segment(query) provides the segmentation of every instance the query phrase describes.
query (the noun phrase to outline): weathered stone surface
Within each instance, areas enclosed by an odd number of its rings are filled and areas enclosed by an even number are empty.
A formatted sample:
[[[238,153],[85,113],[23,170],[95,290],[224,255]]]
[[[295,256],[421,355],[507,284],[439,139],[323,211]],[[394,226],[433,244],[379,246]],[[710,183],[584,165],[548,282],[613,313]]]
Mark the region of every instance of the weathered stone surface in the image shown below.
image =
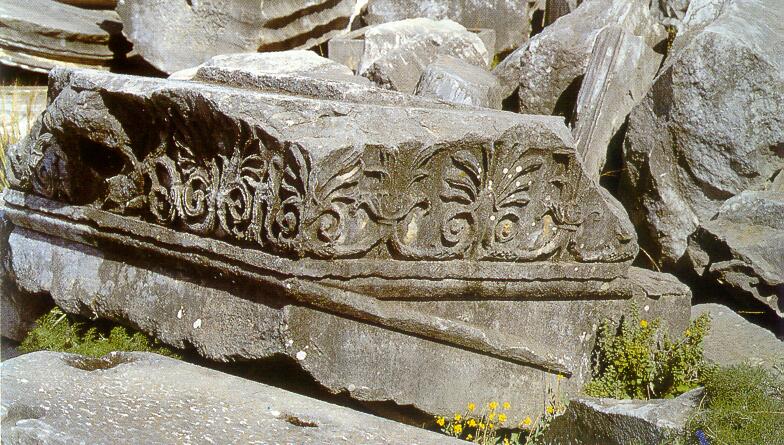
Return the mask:
[[[382,24],[370,28],[364,34],[364,52],[358,68],[358,74],[366,77],[385,88],[412,94],[420,77],[426,66],[433,62],[440,55],[449,55],[464,60],[473,65],[487,67],[493,56],[485,47],[481,39],[475,34],[468,31],[461,25],[450,20],[435,21],[423,18],[417,18]]]
[[[10,219],[18,227],[10,239],[15,277],[23,291],[50,294],[64,310],[126,321],[176,346],[193,345],[202,356],[224,361],[288,355],[327,389],[364,400],[391,400],[432,413],[449,412],[468,402],[513,395],[519,415],[537,406],[546,376],[567,375],[567,391],[576,391],[588,377],[593,336],[598,319],[619,317],[633,300],[678,330],[686,327],[690,291],[670,276],[629,267],[637,252],[632,227],[605,192],[585,176],[568,130],[557,117],[521,115],[482,109],[397,106],[319,100],[197,82],[143,78],[86,71],[55,70],[50,76],[50,105],[30,135],[8,153],[12,188],[3,201]]]
[[[741,301],[753,298],[768,306],[780,316],[784,316],[784,190],[745,191],[726,201],[719,209],[716,215],[708,221],[704,221],[690,239],[686,257],[697,274],[720,284]]]
[[[784,44],[784,9],[779,1],[728,0],[714,5],[716,14],[692,20],[686,32],[677,34],[671,54],[666,61],[647,96],[631,113],[624,146],[625,167],[622,177],[620,193],[647,251],[661,264],[674,265],[686,250],[688,238],[699,225],[712,218],[724,201],[747,189],[762,189],[784,165],[784,71],[784,52],[779,50]]]
[[[178,267],[165,266],[166,258],[151,262],[147,253],[134,257],[111,255],[110,251],[18,229],[11,236],[15,272],[21,287],[30,292],[50,292],[57,305],[66,311],[128,322],[176,347],[193,347],[201,356],[220,361],[249,360],[287,355],[331,392],[345,392],[360,400],[379,401],[390,400],[435,414],[449,413],[471,401],[511,400],[515,416],[533,414],[542,403],[539,398],[547,381],[555,378],[553,366],[571,377],[561,382],[565,394],[573,394],[590,376],[590,357],[596,323],[604,317],[621,317],[631,301],[603,295],[612,286],[597,285],[574,296],[553,298],[553,291],[540,294],[517,282],[486,284],[491,290],[473,289],[453,279],[453,289],[437,289],[431,297],[427,288],[410,290],[417,300],[404,293],[411,281],[422,286],[421,280],[404,280],[385,301],[339,288],[364,289],[342,279],[309,284],[299,280],[243,279],[224,269],[202,269],[181,261]],[[633,268],[627,284],[637,288],[629,294],[639,307],[648,307],[650,316],[666,319],[673,330],[683,330],[688,322],[689,290],[668,276]]]
[[[548,26],[555,22],[559,18],[575,10],[581,1],[577,0],[546,0],[544,14],[544,26]]]
[[[85,67],[100,69],[108,69],[113,60],[123,56],[131,49],[121,36],[122,25],[115,11],[88,10],[50,0],[26,0],[0,2],[0,63],[38,72],[46,72],[56,66]]]
[[[83,8],[100,9],[114,9],[117,3],[117,0],[55,0],[59,2]]]
[[[414,0],[369,0],[368,9],[365,19],[368,24],[373,25],[413,18],[423,17],[435,20],[449,19],[461,24],[468,28],[488,28],[495,29],[496,45],[487,47],[488,52],[492,54],[513,50],[525,42],[530,34],[529,22],[525,18],[527,14],[527,2],[523,0],[438,0],[425,2]]]
[[[117,10],[125,26],[123,31],[139,53],[149,62],[162,71],[170,73],[198,65],[216,55],[252,51],[273,51],[317,44],[347,28],[357,0],[310,0],[295,2],[284,0],[253,2],[246,0],[204,0],[197,2],[186,0],[136,0],[118,2]]]
[[[419,96],[438,98],[448,102],[497,109],[501,109],[502,105],[501,84],[495,77],[484,69],[475,66],[456,58],[449,56],[441,56],[424,70],[414,93]]]
[[[113,353],[97,359],[70,354],[41,351],[12,359],[1,363],[3,393],[2,406],[3,442],[11,444],[31,443],[50,444],[73,443],[276,443],[315,444],[339,441],[348,443],[399,444],[402,436],[407,444],[454,444],[462,442],[437,433],[405,425],[293,393],[277,388],[150,353]]]
[[[678,437],[685,428],[690,416],[699,405],[703,394],[703,388],[697,388],[673,399],[631,400],[624,400],[582,397],[571,400],[564,414],[555,419],[545,434],[544,443],[552,445],[600,445],[655,444],[665,443]]]
[[[597,35],[606,26],[614,24],[620,26],[635,35],[642,37],[649,46],[653,47],[665,37],[664,29],[653,20],[646,2],[642,0],[594,0],[584,2],[576,9],[545,29],[503,60],[492,72],[504,82],[506,97],[517,91],[521,113],[571,115],[571,105],[576,97],[581,79],[588,65]]]
[[[605,28],[598,34],[578,96],[575,117],[575,125],[573,130],[578,152],[582,157],[587,174],[598,181],[606,161],[608,146],[635,105],[642,101],[652,84],[662,58],[644,43],[642,38],[635,36],[619,26],[612,25]]]
[[[710,331],[703,343],[705,358],[721,366],[728,366],[746,363],[771,369],[784,363],[784,341],[780,340],[771,332],[746,320],[726,306],[715,304],[701,304],[691,307],[692,319],[706,313],[711,316],[711,326]]]
[[[51,300],[42,296],[25,293],[19,290],[12,272],[10,251],[8,241],[12,227],[1,206],[0,209],[0,336],[20,342],[34,326],[34,321],[48,310],[51,306]],[[0,192],[0,201],[4,193]]]

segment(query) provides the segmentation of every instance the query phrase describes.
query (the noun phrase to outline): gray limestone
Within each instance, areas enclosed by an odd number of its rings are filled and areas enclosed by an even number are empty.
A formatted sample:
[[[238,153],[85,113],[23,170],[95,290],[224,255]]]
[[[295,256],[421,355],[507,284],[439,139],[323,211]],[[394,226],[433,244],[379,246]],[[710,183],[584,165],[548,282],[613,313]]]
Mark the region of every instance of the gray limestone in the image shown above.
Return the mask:
[[[642,37],[646,44],[653,47],[665,37],[664,29],[655,22],[645,1],[641,0],[593,0],[584,2],[576,9],[549,26],[503,60],[492,72],[504,82],[505,96],[509,96],[516,91],[521,112],[536,114],[558,114],[570,116],[581,78],[585,75],[597,35],[607,25],[618,25],[634,35]]]
[[[459,23],[470,29],[481,28],[487,28],[494,29],[496,41],[494,46],[487,46],[488,51],[492,54],[505,52],[515,49],[526,41],[530,32],[529,24],[526,18],[528,13],[526,0],[431,0],[427,1],[407,0],[368,0],[368,12],[364,17],[368,24],[374,25],[401,20],[422,17],[437,20],[449,19]]]
[[[420,79],[415,91],[415,95],[436,98],[452,103],[498,109],[502,107],[501,83],[494,76],[484,69],[450,56],[440,56],[436,61],[427,66]]]
[[[406,93],[413,93],[424,69],[440,55],[448,55],[456,57],[476,66],[487,67],[492,59],[492,53],[488,51],[480,38],[461,25],[450,20],[435,21],[423,18],[416,18],[373,26],[364,33],[364,51],[357,70],[357,74],[367,77],[382,87]]]
[[[36,443],[49,445],[72,443],[108,444],[123,443],[266,443],[315,444],[343,442],[353,444],[398,444],[402,441],[413,444],[456,444],[461,442],[443,435],[377,417],[259,383],[150,353],[111,353],[99,359],[54,352],[34,352],[0,363],[3,392],[1,414],[3,429],[3,443],[14,444]]]
[[[598,181],[606,161],[608,146],[611,140],[619,130],[634,106],[642,101],[652,84],[662,58],[644,43],[642,38],[635,36],[621,27],[613,25],[605,28],[598,34],[577,99],[573,134],[586,171],[590,176]]]
[[[691,308],[692,319],[696,318],[703,314],[709,314],[711,318],[711,328],[703,343],[705,358],[721,366],[729,366],[743,364],[747,364],[764,367],[772,370],[784,364],[784,341],[779,339],[771,332],[748,321],[725,306],[717,304],[699,304]]]
[[[123,40],[121,33],[122,25],[117,14],[113,11],[84,9],[51,0],[33,0],[15,1],[0,1],[0,63],[33,71],[45,73],[56,66],[71,67],[86,67],[98,69],[108,69],[114,60],[122,57],[130,50],[130,46]]]
[[[570,400],[565,413],[555,419],[545,433],[544,443],[550,445],[600,445],[655,444],[669,443],[679,438],[685,428],[690,417],[700,404],[704,392],[702,388],[697,388],[672,399],[632,400],[604,399],[583,396]]]
[[[723,203],[714,217],[703,222],[690,238],[686,256],[691,266],[698,275],[721,286],[740,301],[755,299],[775,311],[780,317],[784,317],[784,189],[763,191],[744,191]]]
[[[163,72],[171,73],[201,64],[215,55],[253,51],[278,51],[303,46],[314,46],[345,30],[349,24],[357,0],[309,0],[294,2],[283,0],[256,2],[245,0],[205,0],[194,2],[187,0],[120,0],[116,9],[122,19],[124,26],[123,32],[134,45],[134,49],[151,64]]]
[[[685,21],[686,31],[678,34],[671,51],[646,98],[631,113],[624,146],[625,167],[619,192],[647,251],[661,264],[672,266],[684,255],[690,235],[702,224],[713,218],[720,206],[728,199],[747,189],[763,189],[784,166],[784,53],[784,9],[780,1],[716,0],[689,12]]]
[[[569,132],[558,117],[518,115],[489,109],[327,100],[239,87],[234,83],[165,80],[76,70],[54,70],[50,75],[50,104],[29,135],[8,152],[10,187],[2,206],[16,228],[10,237],[12,268],[18,286],[26,292],[50,295],[63,310],[127,322],[177,347],[191,346],[203,357],[224,361],[288,356],[325,388],[362,400],[391,401],[437,415],[474,402],[512,396],[517,416],[537,407],[546,378],[566,375],[565,390],[574,394],[590,375],[590,352],[598,319],[620,317],[633,301],[677,331],[686,328],[690,291],[671,276],[629,267],[638,252],[633,229],[612,198],[585,175]],[[250,70],[255,77],[271,70],[260,63]]]

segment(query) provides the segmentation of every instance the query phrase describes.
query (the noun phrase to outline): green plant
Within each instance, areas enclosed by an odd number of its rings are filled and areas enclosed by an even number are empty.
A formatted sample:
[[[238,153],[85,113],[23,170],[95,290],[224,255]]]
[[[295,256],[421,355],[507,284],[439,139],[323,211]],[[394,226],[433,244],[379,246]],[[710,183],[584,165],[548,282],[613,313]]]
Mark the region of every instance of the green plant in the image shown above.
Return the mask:
[[[721,368],[710,374],[705,380],[705,395],[699,408],[687,425],[688,443],[699,444],[698,434],[703,435],[708,443],[719,445],[755,445],[759,444],[772,445],[784,445],[784,381],[782,377],[762,368],[749,365],[737,365],[731,367]]]
[[[623,318],[618,328],[609,320],[603,321],[598,330],[593,360],[593,379],[585,386],[585,392],[590,396],[624,399],[670,398],[683,393],[700,385],[711,369],[711,365],[704,360],[702,342],[710,327],[710,320],[707,315],[703,315],[692,321],[680,340],[673,341],[664,333],[660,332],[661,324],[659,320],[649,321],[640,317],[637,307],[633,305],[629,315]]]
[[[31,352],[41,350],[59,351],[95,357],[100,357],[112,351],[135,351],[152,352],[176,358],[180,358],[178,354],[162,345],[156,340],[152,340],[141,332],[135,332],[129,333],[123,326],[114,326],[110,328],[99,326],[88,326],[84,323],[75,321],[73,317],[62,312],[59,308],[55,307],[36,321],[36,327],[30,331],[18,348],[23,352]]]
[[[516,423],[512,422],[508,417],[507,412],[512,406],[507,401],[500,405],[497,401],[492,401],[478,408],[474,403],[468,403],[465,411],[455,413],[452,417],[439,416],[435,418],[435,423],[442,433],[471,442],[482,445],[536,445],[542,438],[545,431],[555,417],[563,413],[566,407],[561,396],[560,382],[563,377],[559,375],[555,380],[555,385],[548,385],[545,394],[541,411],[533,417],[528,416]]]

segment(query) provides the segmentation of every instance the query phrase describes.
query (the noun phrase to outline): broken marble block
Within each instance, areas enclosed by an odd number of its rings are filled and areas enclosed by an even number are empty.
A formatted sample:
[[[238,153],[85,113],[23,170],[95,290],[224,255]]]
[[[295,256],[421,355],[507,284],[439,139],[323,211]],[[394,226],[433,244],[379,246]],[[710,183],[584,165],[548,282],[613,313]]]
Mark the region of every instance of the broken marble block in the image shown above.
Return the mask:
[[[713,15],[688,14],[684,24],[686,31],[676,37],[672,50],[645,98],[631,113],[623,147],[625,167],[621,177],[621,197],[641,237],[641,242],[649,254],[662,265],[675,266],[686,250],[689,237],[701,225],[713,218],[725,201],[745,190],[764,189],[778,171],[784,169],[784,77],[784,53],[778,49],[784,46],[784,9],[779,1],[711,0],[715,9],[703,8],[698,11],[712,11]]]
[[[638,252],[633,228],[615,201],[584,174],[570,132],[557,117],[512,114],[488,109],[324,100],[215,83],[145,78],[79,70],[56,70],[50,74],[50,103],[30,135],[9,150],[7,171],[12,185],[2,203],[14,229],[9,238],[13,274],[20,290],[49,295],[66,312],[83,313],[130,323],[172,345],[192,348],[206,358],[223,361],[287,357],[329,391],[368,401],[390,401],[432,414],[450,413],[471,401],[510,400],[514,416],[532,415],[548,382],[563,374],[564,392],[574,394],[590,378],[590,356],[599,319],[618,319],[633,302],[673,330],[686,329],[690,291],[671,276],[629,266]]]
[[[784,189],[763,191],[745,191],[724,202],[715,216],[702,223],[690,238],[686,256],[696,273],[706,279],[724,288],[740,301],[753,298],[776,312],[780,317],[784,317]]]
[[[499,81],[486,70],[450,56],[439,56],[437,60],[426,67],[416,87],[415,94],[419,96],[438,98],[447,102],[488,108],[501,109],[502,105],[501,86]]]
[[[380,88],[364,77],[357,76],[346,66],[318,55],[311,51],[299,50],[286,51],[262,53],[244,53],[216,56],[199,66],[172,74],[169,78],[195,80],[250,89],[282,93],[315,98],[384,105],[440,107],[455,107],[446,102]]]
[[[681,438],[691,417],[700,405],[705,391],[701,388],[697,388],[672,399],[623,400],[582,396],[570,400],[565,413],[553,420],[545,432],[542,443],[549,445],[600,445],[654,444],[671,443]]]
[[[396,21],[421,17],[437,20],[449,19],[461,24],[468,28],[486,28],[495,30],[495,46],[486,45],[491,57],[495,54],[513,50],[525,42],[530,34],[530,26],[526,18],[528,13],[526,1],[512,0],[433,0],[425,2],[414,0],[369,0],[367,4],[367,14],[363,17],[369,25],[376,25]]]
[[[116,8],[125,26],[123,32],[134,45],[134,49],[146,60],[158,69],[168,74],[201,64],[215,55],[253,51],[273,51],[314,46],[343,31],[349,24],[357,0],[307,0],[295,2],[284,0],[253,2],[245,0],[202,0],[194,3],[189,0],[120,0]]]
[[[113,11],[84,9],[52,0],[35,0],[15,1],[0,1],[0,64],[18,67],[32,71],[44,73],[57,66],[72,67],[86,67],[98,69],[108,69],[114,60],[122,58],[130,49],[130,45],[123,39],[121,31],[122,25],[117,14]]]
[[[382,24],[369,28],[364,34],[364,50],[356,73],[368,78],[377,84],[385,88],[406,93],[413,93],[423,70],[440,55],[449,55],[480,67],[487,67],[492,59],[492,53],[488,51],[480,38],[461,25],[450,20],[435,21],[423,18],[417,18]]]
[[[648,46],[654,47],[666,37],[665,29],[652,18],[648,4],[645,0],[594,0],[584,2],[573,11],[549,26],[507,57],[492,72],[501,79],[505,89],[504,94],[506,98],[516,92],[521,112],[535,114],[555,114],[571,116],[581,81],[587,69],[597,35],[607,25],[617,25],[644,40]]]
[[[642,101],[652,84],[663,56],[654,52],[641,38],[634,35],[619,26],[612,25],[603,29],[598,35],[578,94],[573,130],[578,152],[581,156],[587,173],[593,178],[598,181],[604,167],[610,142],[622,126],[633,107]]]
[[[3,394],[0,416],[3,423],[3,442],[14,444],[31,443],[54,444],[77,443],[143,443],[147,444],[182,443],[277,443],[314,445],[337,441],[353,444],[399,445],[402,436],[406,443],[435,445],[465,443],[449,436],[388,420],[256,382],[151,353],[113,352],[99,359],[60,352],[39,351],[11,359],[0,364],[0,371]]]
[[[784,341],[776,337],[773,332],[748,321],[728,307],[718,304],[698,304],[692,307],[692,320],[703,314],[708,314],[711,319],[711,328],[703,342],[704,354],[706,359],[720,366],[731,366],[745,364],[766,368],[773,371],[784,362]]]

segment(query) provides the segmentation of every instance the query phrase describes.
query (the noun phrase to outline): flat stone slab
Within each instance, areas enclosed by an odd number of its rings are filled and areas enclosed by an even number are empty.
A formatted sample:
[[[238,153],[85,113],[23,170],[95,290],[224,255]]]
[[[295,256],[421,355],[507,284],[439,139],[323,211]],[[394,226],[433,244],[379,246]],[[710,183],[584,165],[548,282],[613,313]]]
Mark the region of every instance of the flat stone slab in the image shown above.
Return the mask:
[[[76,443],[242,443],[254,444],[281,443],[315,444],[343,442],[353,444],[398,444],[402,441],[413,444],[457,444],[463,442],[440,434],[409,426],[184,362],[149,353],[111,353],[100,360],[71,354],[41,351],[6,360],[0,364],[3,393],[0,415],[3,427],[3,443],[16,444],[33,442],[47,444]]]
[[[84,9],[51,0],[25,0],[0,2],[0,63],[38,72],[47,72],[55,66],[84,67],[107,69],[114,59],[122,56],[130,50],[130,45],[123,41],[119,16],[113,11]]]
[[[188,0],[135,0],[118,2],[116,9],[122,19],[124,33],[144,59],[160,70],[169,74],[198,65],[217,55],[253,51],[276,51],[317,45],[347,28],[357,0],[305,0],[294,2],[283,0],[256,2],[245,0],[201,0],[195,3]]]
[[[719,304],[710,303],[692,306],[692,320],[703,314],[709,314],[711,318],[711,329],[704,341],[704,352],[705,358],[722,366],[731,366],[745,363],[772,369],[784,363],[784,342],[769,331],[748,321],[727,307]]]

